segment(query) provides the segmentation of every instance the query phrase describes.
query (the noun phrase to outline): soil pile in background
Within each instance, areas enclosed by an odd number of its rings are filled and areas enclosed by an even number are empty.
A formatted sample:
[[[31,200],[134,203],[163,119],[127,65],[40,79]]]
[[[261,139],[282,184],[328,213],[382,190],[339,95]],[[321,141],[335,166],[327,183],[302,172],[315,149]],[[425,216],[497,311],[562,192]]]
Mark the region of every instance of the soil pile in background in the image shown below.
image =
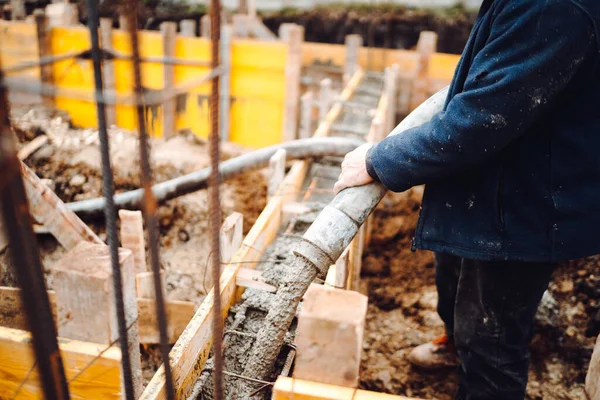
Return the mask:
[[[401,194],[388,194],[375,212],[373,240],[363,259],[363,276],[364,290],[368,291],[370,304],[367,319],[361,377],[361,386],[367,389],[421,398],[449,400],[453,398],[458,381],[453,368],[435,372],[427,372],[411,366],[406,359],[408,353],[413,347],[443,334],[443,324],[436,312],[437,296],[435,285],[432,253],[419,251],[412,254],[409,244],[414,233],[422,192],[420,187]],[[596,336],[600,333],[600,257],[593,257],[562,264],[556,272],[537,318],[537,330],[531,347],[532,357],[526,399],[585,399],[583,388],[585,376]]]
[[[349,34],[361,34],[364,46],[405,49],[413,48],[417,42],[421,31],[429,30],[438,33],[438,51],[447,53],[460,54],[464,48],[475,18],[474,14],[461,7],[443,8],[434,10],[409,8],[400,6],[383,5],[379,6],[361,5],[336,6],[320,7],[307,11],[288,9],[273,13],[265,13],[262,17],[266,26],[276,33],[280,24],[290,22],[302,25],[305,29],[305,41],[326,43],[343,44],[345,36]]]

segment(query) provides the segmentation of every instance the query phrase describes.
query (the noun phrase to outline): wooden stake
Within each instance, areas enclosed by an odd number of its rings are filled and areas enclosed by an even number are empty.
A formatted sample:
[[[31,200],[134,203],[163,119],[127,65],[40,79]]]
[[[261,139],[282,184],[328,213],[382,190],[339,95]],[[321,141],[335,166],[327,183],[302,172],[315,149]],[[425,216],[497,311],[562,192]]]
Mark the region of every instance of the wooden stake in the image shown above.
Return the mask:
[[[302,96],[301,101],[300,125],[299,136],[300,139],[307,138],[311,137],[313,133],[312,126],[313,97],[312,92],[308,91]]]
[[[243,215],[238,212],[234,212],[226,218],[221,227],[220,232],[220,237],[221,261],[223,265],[229,263],[240,247],[243,239]]]
[[[321,80],[320,84],[319,101],[319,123],[324,121],[330,108],[333,99],[333,95],[331,90],[332,82],[330,78],[326,78]]]
[[[197,24],[196,20],[190,19],[185,19],[181,21],[180,22],[180,35],[186,37],[196,37],[196,34]]]
[[[343,80],[345,85],[349,80],[359,67],[359,58],[358,60],[359,51],[363,44],[362,36],[355,34],[345,36],[346,55],[345,59]]]
[[[363,223],[349,247],[349,259],[348,263],[349,265],[348,280],[349,278],[348,289],[351,290],[358,291],[360,282],[360,277],[362,266],[362,258],[364,247],[365,226]]]
[[[57,3],[56,2],[46,6],[46,14],[48,17],[48,22],[50,27],[73,26],[79,24],[79,15],[77,7],[75,4],[71,4],[67,2],[63,2]]]
[[[234,37],[239,38],[248,38],[250,30],[249,27],[249,19],[248,15],[244,14],[234,14],[232,17],[232,24]]]
[[[286,156],[287,152],[283,149],[278,149],[275,153],[271,158],[269,164],[269,172],[268,195],[269,199],[276,195],[279,188],[284,179],[285,175]]]
[[[53,281],[58,301],[58,330],[61,337],[104,344],[113,344],[119,337],[112,281],[112,269],[110,261],[109,248],[105,245],[100,245],[82,242],[63,257],[53,269]],[[141,365],[138,334],[138,315],[133,254],[128,250],[119,248],[119,262],[121,266],[126,324],[128,328],[128,343],[136,397],[141,393]]]
[[[349,246],[342,254],[336,262],[335,266],[336,266],[335,284],[335,288],[348,289],[349,261]]]
[[[136,290],[138,299],[155,299],[156,297],[155,289],[154,284],[154,277],[153,272],[147,271],[149,272],[138,272],[136,275]],[[162,286],[163,292],[163,298],[166,298],[166,279],[164,271],[160,271],[160,278]]]
[[[202,15],[200,22],[200,33],[202,38],[210,39],[210,25],[211,27],[210,20],[210,16],[211,15],[207,14],[203,16]]]
[[[398,72],[399,68],[397,64],[394,64],[393,66],[386,68],[385,73],[384,87],[387,100],[387,107],[385,115],[385,122],[383,128],[385,136],[395,127],[397,92],[397,86]]]
[[[48,57],[52,55],[51,50],[51,36],[47,17],[43,9],[36,9],[34,13],[38,43],[38,52],[39,58]],[[40,67],[41,84],[52,85],[54,81],[53,70],[52,64],[48,64]],[[43,94],[42,99],[43,104],[47,106],[54,106],[54,98]]]
[[[25,0],[11,0],[10,2],[11,16],[12,20],[21,20],[25,19],[26,15]]]
[[[113,22],[111,18],[100,18],[100,37],[102,48],[109,52],[113,50],[112,39]],[[115,90],[115,72],[113,60],[104,60],[102,65],[103,73],[103,82],[105,90]],[[110,126],[116,125],[116,107],[113,105],[106,105],[106,113],[107,125]]]
[[[286,78],[282,140],[286,141],[297,139],[297,134],[299,110],[300,85],[301,67],[301,51],[304,34],[304,28],[298,25],[287,23],[283,23],[279,29],[279,35],[282,40],[288,44],[288,56],[285,71]]]
[[[129,31],[128,26],[128,17],[125,15],[119,15],[119,29],[123,31],[128,32]]]
[[[413,84],[414,88],[411,103],[411,108],[414,109],[429,97],[429,80],[427,74],[431,55],[436,52],[437,44],[437,35],[435,32],[427,31],[421,31],[417,45],[417,51],[420,57],[419,66],[417,73],[417,79],[414,80]]]
[[[129,250],[133,253],[135,269],[136,273],[148,272],[146,260],[146,255],[144,235],[143,220],[142,212],[140,211],[119,210],[119,218],[121,222],[120,233],[122,247]]]
[[[335,385],[356,388],[358,384],[364,327],[368,300],[366,296],[355,292],[329,288],[322,285],[311,285],[306,292],[298,319],[298,326],[296,336],[297,355],[294,370],[294,378]]]
[[[177,30],[177,24],[174,22],[163,22],[160,26],[161,33],[163,38],[163,52],[165,57],[175,57],[175,49]],[[167,100],[163,104],[163,135],[166,139],[176,133],[176,99],[172,98]],[[175,83],[174,69],[174,65],[170,64],[163,64],[164,76],[164,88],[167,89],[174,87]]]

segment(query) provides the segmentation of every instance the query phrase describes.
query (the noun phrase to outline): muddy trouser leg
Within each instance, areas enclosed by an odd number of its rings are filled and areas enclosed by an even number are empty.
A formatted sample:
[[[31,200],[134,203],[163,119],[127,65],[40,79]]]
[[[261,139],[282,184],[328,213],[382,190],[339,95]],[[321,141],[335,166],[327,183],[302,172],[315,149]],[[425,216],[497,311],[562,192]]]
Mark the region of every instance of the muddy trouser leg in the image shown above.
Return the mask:
[[[435,278],[438,294],[438,300],[437,311],[445,325],[448,337],[453,341],[454,327],[454,310],[462,260],[461,258],[449,254],[439,253],[435,253]]]
[[[534,318],[543,294],[547,287],[556,263],[532,263],[508,261],[504,262],[487,262],[475,260],[463,259],[460,274],[454,313],[454,340],[461,362],[459,369],[460,383],[456,399],[465,400],[492,400],[496,399],[509,400],[520,400],[524,398],[527,381],[530,356],[528,348],[533,335]]]

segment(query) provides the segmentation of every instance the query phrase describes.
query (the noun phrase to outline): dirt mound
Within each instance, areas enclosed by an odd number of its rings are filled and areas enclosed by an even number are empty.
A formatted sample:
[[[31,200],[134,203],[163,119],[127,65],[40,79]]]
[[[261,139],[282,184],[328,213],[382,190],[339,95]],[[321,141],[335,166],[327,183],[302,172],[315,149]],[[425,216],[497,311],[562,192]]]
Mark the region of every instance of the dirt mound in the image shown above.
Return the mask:
[[[280,24],[290,22],[302,25],[305,29],[305,41],[316,42],[342,44],[346,35],[351,34],[361,34],[365,46],[375,47],[409,49],[416,45],[420,32],[426,30],[433,31],[438,34],[438,51],[447,53],[460,54],[464,47],[474,22],[474,14],[460,7],[432,10],[421,8],[417,9],[391,5],[364,5],[327,6],[305,11],[287,9],[279,12],[264,14],[263,21],[267,27],[277,33]]]
[[[435,372],[428,372],[412,367],[405,359],[411,348],[443,334],[443,324],[436,312],[437,299],[432,254],[428,252],[410,252],[410,242],[415,230],[421,194],[419,187],[402,194],[388,194],[375,212],[373,241],[363,259],[363,281],[370,299],[361,376],[361,386],[367,389],[421,398],[452,399],[458,383],[455,371],[451,369]],[[532,358],[526,399],[585,399],[583,385],[594,341],[600,330],[600,257],[592,257],[561,265],[555,274],[543,305],[550,310],[550,319],[539,318],[537,331],[531,347]]]

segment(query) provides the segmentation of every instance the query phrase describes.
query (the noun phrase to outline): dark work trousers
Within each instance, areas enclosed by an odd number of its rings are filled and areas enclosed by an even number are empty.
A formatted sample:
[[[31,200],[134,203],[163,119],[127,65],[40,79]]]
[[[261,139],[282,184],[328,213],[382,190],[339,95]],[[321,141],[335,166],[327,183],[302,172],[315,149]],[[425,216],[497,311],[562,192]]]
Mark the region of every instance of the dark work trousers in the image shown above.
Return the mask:
[[[459,367],[460,384],[456,399],[463,400],[522,400],[525,394],[530,356],[528,348],[533,335],[534,318],[543,294],[547,287],[556,264],[506,261],[494,262],[465,259],[446,254],[436,254],[436,283],[439,295],[438,312],[445,324],[448,335],[456,347],[461,363]]]

